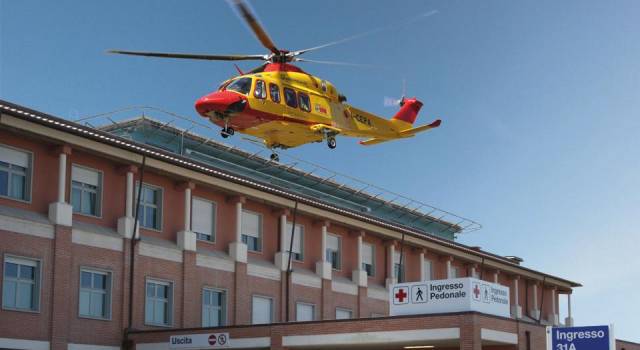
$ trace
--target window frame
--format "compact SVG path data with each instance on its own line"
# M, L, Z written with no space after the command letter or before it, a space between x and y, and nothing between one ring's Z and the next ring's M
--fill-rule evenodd
M298 108L298 95L295 89L288 87L284 86L286 87L283 87L283 92L285 103L285 105L291 108L296 109ZM291 91L294 95L295 106L290 105L286 97L287 91Z
M72 209L73 214L76 214L89 217L96 218L102 218L102 213L103 205L102 207L104 188L104 172L101 170L93 168L76 163L71 163L71 175L69 181L69 203L73 207L72 199L73 199L74 180L73 179L73 167L76 167L95 172L97 172L99 176L99 180L98 189L96 195L96 215L88 214L81 212L77 212Z
M325 253L325 258L331 263L332 269L333 270L337 271L341 271L342 269L342 236L334 233L327 232L327 237L330 236L337 238L338 242L338 249L337 253L338 259L337 257L338 262L337 267L333 267L333 260L329 261L327 253L329 250L328 243Z
M216 327L214 326L204 326L204 313L205 309L204 298L205 290L222 293L223 297L223 304L221 307L221 314L222 318L221 323L218 327L227 326L228 316L228 290L223 288L208 286L203 286L201 289L201 323L202 327Z
M350 315L350 317L346 319L354 319L353 314L353 310L348 308L342 307L336 307L335 310L335 320L343 320L346 318L338 318L338 311L348 312Z
M371 248L371 255L372 259L371 264L371 275L364 266L367 265L364 261L362 262L363 266L361 267L367 274L368 278L372 278L375 277L376 273L376 253L375 244L367 242L363 242L362 247L364 250L365 246L370 246Z
M293 253L289 251L290 245L286 247L286 252L292 255L293 260L297 262L304 262L304 258L305 256L304 252L305 244L304 237L305 239L305 225L297 223L295 226L300 227L300 253ZM288 227L294 223L287 221L286 226L286 230L285 234L287 238L287 240L291 239L291 231Z
M298 97L298 106L300 109L301 110L305 112L311 112L311 102L309 94L308 94L304 92L299 92L297 93ZM302 107L303 105L304 104L300 103L303 96L306 97L308 110Z
M274 323L275 317L275 298L274 298L270 296L259 294L252 294L251 299L251 325L266 325ZM270 306L271 310L270 315L270 321L267 323L253 323L254 317L253 319L254 313L254 299L257 298L268 299L270 302Z
M258 99L265 100L267 97L267 85L263 79L256 79L253 90L253 96ZM258 84L262 83L262 92L260 96L257 95L258 89Z
M159 226L158 228L152 227L154 228L143 226L140 220L140 216L138 217L139 225L140 229L144 229L159 232L163 232L163 221L164 217L163 213L164 205L164 188L160 186L154 185L149 183L143 182L142 185L144 191L144 186L160 191L160 204L155 204L159 212L158 218ZM134 201L133 205L134 209L134 217L138 208L137 203L138 189L138 185L139 187L141 182L137 181L134 190ZM139 205L144 206L142 200Z
M143 319L144 317L144 325L155 327L162 327L169 328L173 327L174 321L174 295L175 283L171 280L164 279L151 277L146 277L144 285L144 295L145 297ZM167 309L168 315L167 314L168 322L164 324L160 324L149 322L148 323L147 318L146 309L147 303L150 297L147 294L147 284L150 282L159 285L169 285L169 295L167 298L168 305Z
M33 179L35 172L35 153L31 151L2 143L0 143L0 148L4 147L4 148L28 154L29 160L29 165L25 181L25 192L27 199L16 198L8 195L0 195L0 198L5 199L18 201L19 202L31 204L32 200Z
M295 314L296 318L296 322L311 322L316 320L316 304L308 302L302 301L297 301L295 304L296 308L296 312ZM298 315L298 305L302 305L309 306L312 308L312 315L311 320L305 320L303 321L299 320Z
M112 303L113 281L113 273L111 270L86 266L81 266L79 270L78 289L78 317L81 318L108 321L112 321ZM82 284L82 272L88 272L92 273L103 274L108 277L107 284L105 291L106 295L105 302L108 306L107 311L107 316L103 317L99 317L90 315L82 315L80 311L80 293L83 289ZM145 296L146 294L146 288L145 290Z
M259 236L257 239L257 250L255 250L249 249L249 245L243 240L243 236L254 237L252 236L246 235L241 231L241 241L242 239L244 244L247 244L247 248L248 252L258 253L262 253L262 248L264 229L264 222L262 214L258 212L252 211L244 208L242 209L242 213L241 215L245 213L252 214L258 216L259 222Z
M0 294L2 298L0 301L0 306L2 310L11 311L33 313L41 313L42 295L42 281L43 259L12 254L5 253L2 260L2 268L3 272L2 277L2 289L0 290ZM35 304L33 308L29 309L25 309L7 306L5 306L4 302L5 274L6 273L5 264L8 258L11 259L32 261L37 264L36 276L34 280L35 285L34 290Z
M216 243L217 229L217 208L218 210L217 202L201 197L196 196L192 196L191 201L191 216L190 223L191 225L190 230L196 234L196 240L199 241L211 243ZM207 202L211 204L213 208L212 215L212 232L210 235L211 240L205 240L200 238L200 236L205 234L197 232L193 229L193 225L194 221L193 218L194 212L193 208L194 208L193 204L195 200L201 200L199 201Z
M282 97L280 88L278 84L272 82L268 84L269 86L269 95L272 102L280 104L282 100L281 96ZM272 91L272 87L274 87L276 88L278 92L277 101L274 99Z

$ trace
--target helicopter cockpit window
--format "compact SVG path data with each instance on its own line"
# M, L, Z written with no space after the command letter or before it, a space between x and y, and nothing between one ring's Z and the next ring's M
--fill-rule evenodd
M280 103L280 91L278 85L271 83L269 86L270 94L272 101L276 103Z
M246 77L242 78L239 78L231 82L226 88L226 90L239 92L240 93L244 94L248 94L251 88L252 78Z
M300 92L298 95L299 99L299 103L300 109L304 110L302 111L310 112L310 100L308 95L304 93Z
M288 106L293 108L297 108L298 104L297 103L297 98L296 93L293 89L285 87L284 90L285 101Z
M262 80L257 80L254 92L254 95L256 98L265 99L267 94L266 89L266 85L264 81Z

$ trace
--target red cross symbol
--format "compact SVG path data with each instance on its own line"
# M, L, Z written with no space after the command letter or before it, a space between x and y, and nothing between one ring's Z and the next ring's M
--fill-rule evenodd
M480 298L479 297L480 291L477 284L476 283L474 290L473 288L473 292L474 294L476 299Z
M395 295L395 297L401 304L407 296L408 296L402 287Z

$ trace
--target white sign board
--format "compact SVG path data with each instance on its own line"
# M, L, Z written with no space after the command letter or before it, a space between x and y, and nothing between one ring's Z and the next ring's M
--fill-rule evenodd
M473 311L510 318L510 296L508 287L474 278L455 278L457 279L437 280L395 284L389 289L390 297L390 316L401 315L426 314L456 312Z
M178 335L170 336L169 343L169 349L211 349L226 348L230 346L229 333L209 333L207 334L196 334Z

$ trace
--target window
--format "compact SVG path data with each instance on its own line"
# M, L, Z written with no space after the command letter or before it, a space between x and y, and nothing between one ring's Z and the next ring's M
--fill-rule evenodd
M216 206L214 202L194 197L192 203L192 230L196 235L197 239L207 241L215 241Z
M254 91L254 95L256 98L265 99L267 95L266 86L265 82L262 80L256 80L255 90Z
M248 77L243 77L245 78L239 78L235 80L234 80L226 86L225 90L231 91L235 91L245 95L248 94L251 88L252 79Z
M292 223L287 222L285 236L285 246L287 250L291 247L292 258L298 261L303 261L303 239L304 229L302 225L296 224L293 237L293 245L291 246L291 239Z
M31 166L32 157L30 153L3 146L0 146L0 196L26 201L30 200L30 188Z
M310 112L311 108L310 107L310 101L309 96L305 93L299 92L298 94L300 110L301 108L303 111Z
M362 254L362 269L367 272L367 276L375 276L375 267L374 260L375 262L374 256L375 258L374 246L371 244L363 243L362 248L363 249Z
M79 309L79 315L83 317L97 318L106 319L110 319L111 299L111 274L108 272L97 271L86 269L82 269L80 273Z
M12 257L5 257L4 265L3 288L3 293L2 304L3 308L30 311L36 311L39 309L40 269L40 263L36 260Z
M371 318L375 318L386 317L386 315L379 313L372 312L370 316Z
M72 165L72 171L71 202L74 212L94 216L100 216L100 209L102 190L102 174L98 171L75 165Z
M284 89L285 101L288 106L293 108L297 108L297 100L296 93L293 89L286 87L284 87Z
M202 313L202 327L213 327L224 326L226 322L226 293L223 291L215 289L205 288L203 290Z
M401 256L400 252L396 251L394 255L394 278L399 282L404 281L404 267L405 263L406 262L402 261L402 266L400 260ZM407 257L403 257L403 261L405 258Z
M241 235L243 243L247 244L248 250L253 251L259 252L261 249L261 242L262 220L260 214L255 213L243 210L242 215Z
M273 308L273 302L271 298L258 296L253 296L252 301L252 324L267 324L272 322Z
M336 308L336 317L335 317L337 320L342 319L351 319L352 317L352 312L350 309L342 308Z
M157 187L146 184L142 184L140 207L139 219L141 227L150 229L161 230L162 214L162 189ZM136 197L138 192L136 188Z
M172 323L172 283L168 282L152 280L147 280L146 285L145 316L145 323L151 325L170 326Z
M339 270L341 267L341 256L340 251L341 245L341 241L340 237L332 234L327 234L327 238L326 257L327 261L331 263L333 269Z
M311 304L300 302L296 303L296 320L299 321L313 321L315 318L315 305Z
M422 279L423 281L427 281L432 280L433 276L432 271L432 263L430 260L426 259L424 259L423 262L423 274Z
M270 95L273 102L278 103L280 103L280 93L279 86L273 83L272 83L270 84L269 85Z

